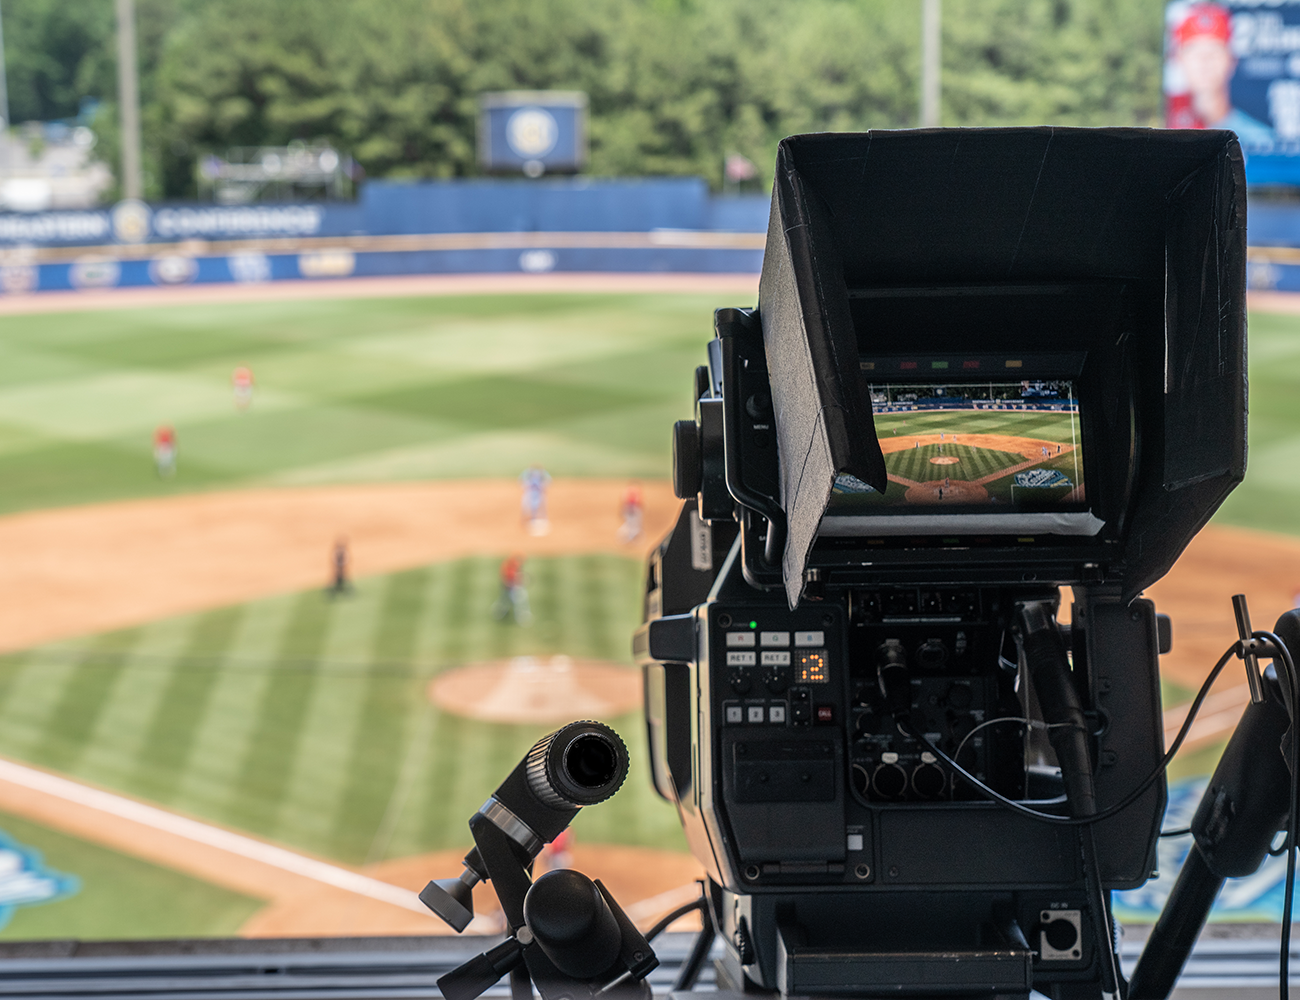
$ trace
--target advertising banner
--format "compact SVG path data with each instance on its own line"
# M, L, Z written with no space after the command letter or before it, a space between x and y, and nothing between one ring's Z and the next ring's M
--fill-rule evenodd
M1176 128L1221 128L1236 131L1247 157L1247 176L1250 184L1300 184L1300 0L1175 0L1166 7L1164 82L1166 127Z

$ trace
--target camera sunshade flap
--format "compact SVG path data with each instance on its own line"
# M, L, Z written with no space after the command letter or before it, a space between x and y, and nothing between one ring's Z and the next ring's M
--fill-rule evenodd
M1133 320L1114 335L1135 338L1137 453L1130 483L1108 483L1122 507L1123 592L1131 597L1161 576L1245 473L1245 181L1241 150L1232 132L1212 130L1074 129L942 129L793 136L781 142L758 302L775 414L786 537L781 569L791 607L803 594L809 560L837 478L845 473L881 492L887 476L859 354L882 346L855 316L850 300L864 291L1104 283L1123 285L1134 302ZM1075 350L1044 329L1040 349ZM906 348L923 352L928 330L916 329Z

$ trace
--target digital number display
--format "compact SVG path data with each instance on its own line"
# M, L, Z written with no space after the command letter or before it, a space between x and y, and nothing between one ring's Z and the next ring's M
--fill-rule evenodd
M794 661L794 678L796 684L802 684L825 683L829 681L828 654L827 649L808 649L796 651Z

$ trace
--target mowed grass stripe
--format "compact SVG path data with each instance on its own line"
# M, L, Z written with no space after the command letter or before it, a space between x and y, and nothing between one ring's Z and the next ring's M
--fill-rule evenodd
M173 661L194 645L195 619L180 618L139 630L139 637L98 720L77 769L96 783L110 785L130 781L144 759L157 759L170 769L175 769L173 748L168 746L156 748L148 746L151 724L158 716L166 689L159 675L172 676Z
M407 745L407 731L412 713L419 710L417 679L384 669L385 665L412 662L420 616L423 612L429 570L417 569L392 575L387 579L371 652L371 665L358 695L363 705L348 755L346 784L333 819L335 849L350 857L368 857L378 823L387 810Z
M77 660L91 640L85 639L12 656L6 662L10 676L0 717L0 746L5 754L33 759L32 748L56 722L52 717L65 687L75 672Z
M481 557L360 581L354 596L330 601L318 590L280 597L0 659L0 690L9 685L0 713L17 724L0 728L0 752L47 764L51 746L69 774L352 864L468 844L467 820L536 740L558 724L503 725L455 717L428 704L427 684L441 669L514 655L571 656L629 663L629 636L638 616L642 570L638 561L606 555L531 560L526 566L537 619L531 628L493 619L492 606L499 593L499 557ZM632 775L616 799L597 808L604 818L583 836L622 842L681 846L673 813L650 789L638 714L616 721L634 753ZM78 754L65 745L76 733L62 728L89 718L83 706L65 718L57 713L75 702L68 687L84 680L92 661L118 679L102 689L106 707L95 714Z
M245 612L198 726L189 761L185 761L174 804L189 811L225 822L232 820L230 805L244 795L239 780L262 698L270 677L265 669L242 669L242 662L266 658L269 651L276 649L293 606L292 599L281 597L245 606Z
M96 722L124 668L130 649L139 639L139 630L126 630L100 636L88 646L83 657L68 675L51 713L52 724L47 726L42 738L31 750L32 758L43 766L58 770L69 770L75 765L90 741Z
M313 686L308 707L298 736L288 780L275 825L278 837L287 835L315 851L328 852L332 842L335 815L344 794L350 757L362 707L363 671L383 607L381 582L367 581L358 586L353 594L331 602L329 624L321 651L322 669L326 674Z
M398 780L366 857L371 862L410 855L429 849L423 833L429 813L450 814L443 797L443 787L437 785L441 763L455 758L443 750L447 743L445 731L452 718L433 707L428 698L428 682L448 660L439 654L441 644L454 629L448 626L454 619L448 615L456 580L463 580L462 563L430 566L425 586L423 608L414 636L415 690L411 693L418 704L409 733ZM562 569L570 560L555 560ZM455 837L454 822L446 833Z
M284 795L297 740L317 676L319 654L324 642L324 630L330 617L327 599L318 591L311 590L298 595L279 642L276 659L258 705L255 725L243 757L238 782L242 794L230 804L230 820L243 828L266 835L273 831L279 804Z
M155 710L136 758L136 770L130 782L140 794L158 801L169 801L174 797L196 736L197 729L219 675L220 664L234 639L245 612L241 605L202 614L192 621L192 628L178 660L171 664L165 684L153 684L158 693Z

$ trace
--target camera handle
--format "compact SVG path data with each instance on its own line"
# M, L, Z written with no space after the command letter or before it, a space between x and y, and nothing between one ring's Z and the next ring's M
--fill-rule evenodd
M1049 738L1059 760L1071 815L1083 819L1097 812L1090 732L1070 666L1061 632L1057 625L1052 601L1032 601L1019 604L1017 619L1020 646L1031 682L1049 727ZM1125 985L1119 966L1106 891L1103 887L1091 824L1078 828L1081 863L1091 923L1098 953L1103 992L1113 997L1123 997Z

